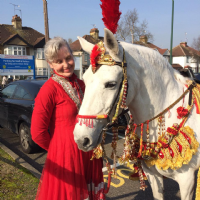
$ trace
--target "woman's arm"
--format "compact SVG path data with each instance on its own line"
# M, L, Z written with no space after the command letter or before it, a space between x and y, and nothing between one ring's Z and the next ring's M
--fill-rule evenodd
M54 84L50 84L49 80L48 83L45 83L38 94L35 100L34 110L33 111L31 123L31 130L32 140L45 150L48 150L49 145L50 141L50 135L48 131L48 129L53 110L55 106L56 88L52 85Z

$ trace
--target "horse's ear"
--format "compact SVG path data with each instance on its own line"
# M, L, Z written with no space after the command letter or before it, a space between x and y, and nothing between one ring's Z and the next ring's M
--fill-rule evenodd
M78 36L77 38L78 38L80 43L83 50L89 54L91 54L91 52L94 46L92 43L90 43L83 38Z
M108 50L112 52L113 54L118 55L119 51L119 48L118 43L112 32L106 28L104 28L104 41L105 45L108 49Z

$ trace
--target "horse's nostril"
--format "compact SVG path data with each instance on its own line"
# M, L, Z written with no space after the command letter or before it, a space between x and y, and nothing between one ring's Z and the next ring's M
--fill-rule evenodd
M90 142L89 138L84 138L83 147L86 147L89 143Z

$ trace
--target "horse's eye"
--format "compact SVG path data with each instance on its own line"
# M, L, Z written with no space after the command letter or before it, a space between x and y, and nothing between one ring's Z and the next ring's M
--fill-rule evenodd
M112 88L116 86L116 82L108 82L105 84L105 88Z

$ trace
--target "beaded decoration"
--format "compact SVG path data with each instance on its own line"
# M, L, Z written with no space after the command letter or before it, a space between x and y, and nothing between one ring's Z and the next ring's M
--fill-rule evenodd
M77 90L74 88L72 86L68 80L64 78L57 75L58 74L53 74L52 80L53 80L61 85L64 90L68 95L74 102L75 103L78 110L80 109L80 107L83 97L83 93L80 86L79 85L77 80L75 80L76 83L78 87L78 91L79 89L78 93Z
M150 167L156 165L160 169L165 170L171 168L172 170L176 170L182 167L183 164L188 164L192 158L193 155L197 152L199 145L194 135L194 131L188 126L184 127L184 125L188 118L190 112L195 103L197 111L198 113L200 110L200 85L196 85L192 90L193 94L192 99L192 104L185 108L177 109L185 112L178 112L178 116L181 116L182 120L181 124L173 124L173 126L165 129L165 119L163 115L158 117L158 122L159 130L158 141L150 144L149 135L149 121L146 121L147 127L146 129L147 141L145 142L141 139L143 135L143 123L138 125L133 122L132 116L126 130L125 135L124 151L123 152L119 159L119 164L125 164L130 165L130 160L133 164L134 171L129 176L130 179L134 180L139 178L142 191L145 190L146 186L144 181L146 178L141 166L141 160L145 160L146 164ZM139 125L141 127L141 136L140 139L136 133L136 129ZM200 180L199 181L199 192L200 190ZM198 178L200 179L200 174Z
M118 137L118 127L112 127L112 132L113 134L111 146L112 148L112 152L111 157L113 160L113 166L114 164L113 172L114 178L116 175L116 160L117 162L116 157L116 152Z

